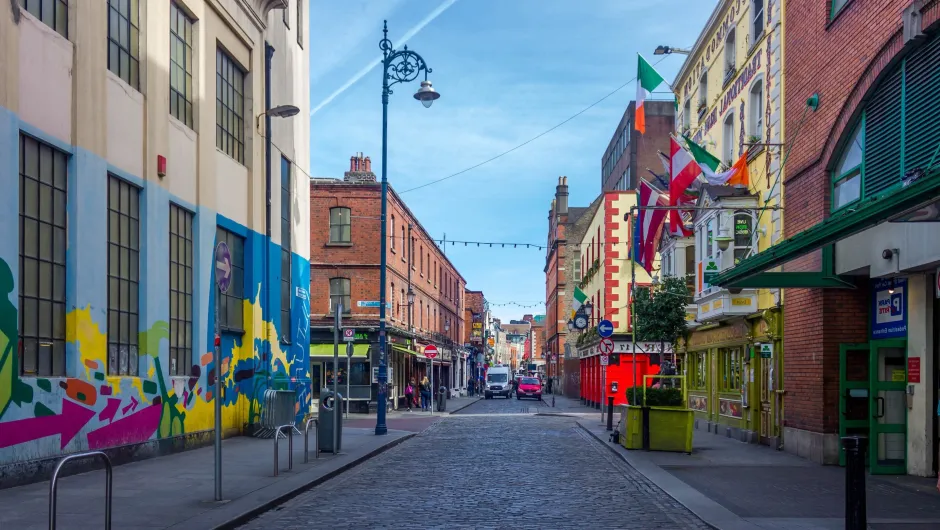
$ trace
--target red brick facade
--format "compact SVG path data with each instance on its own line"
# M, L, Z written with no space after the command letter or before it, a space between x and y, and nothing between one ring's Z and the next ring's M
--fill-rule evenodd
M790 237L825 220L830 210L830 168L834 166L844 137L859 115L862 100L902 50L902 11L912 2L905 0L851 1L830 21L831 2L815 0L789 0L785 7L785 107L787 143L790 150L785 169L785 233ZM838 431L839 343L867 342L868 295L866 287L855 290L786 289L784 309L784 352L785 426L816 432L833 433ZM786 271L819 271L822 260L820 251L785 265ZM928 0L922 16L924 29L938 21L940 3ZM806 101L814 93L820 95L818 111L806 110Z
M475 347L481 347L481 343L472 343L472 330L473 314L480 315L480 322L485 325L482 319L485 311L484 300L484 296L482 291L465 290L465 295L464 312L465 310L464 319L466 325L464 333L461 335L463 344L471 344Z
M378 326L378 307L358 307L358 301L379 301L381 184L375 182L314 179L310 187L310 221L311 285L310 316L312 325L330 325L330 278L349 278L352 310L345 318L351 325ZM411 267L411 287L415 295L411 325L416 334L428 336L438 334L460 344L467 331L464 308L466 282L390 186L388 197L388 210L387 301L391 307L386 312L388 325L409 331L409 309L407 301L409 263ZM337 207L350 209L350 243L330 243L330 211ZM414 257L408 260L409 225Z
M649 180L654 178L648 173L647 168L659 173L664 172L657 151L669 152L669 134L675 130L675 111L674 102L650 100L644 104L646 120L646 131L644 135L634 130L635 102L631 101L624 113L601 159L601 181L602 191L616 190L618 182L629 167L630 179L623 190L635 189L640 178ZM608 173L605 169L608 159L622 148L616 163L612 164ZM629 138L625 145L619 142L625 130Z

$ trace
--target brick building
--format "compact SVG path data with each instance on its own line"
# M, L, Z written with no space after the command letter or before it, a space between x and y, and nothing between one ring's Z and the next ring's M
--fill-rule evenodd
M350 379L350 397L362 404L375 400L379 349L378 345L380 258L380 231L381 187L371 169L370 159L359 154L350 159L350 167L342 179L312 179L310 186L311 214L310 232L311 252L310 306L312 378L315 390L331 381L333 348L332 324L334 304L342 302L344 310L343 326L356 328L357 340L349 374L341 365L340 382ZM401 398L407 381L427 374L432 361L423 355L426 344L435 344L441 353L433 362L436 381L445 382L450 389L463 379L467 353L460 340L465 334L464 294L466 282L394 190L388 187L387 319L390 382L396 397Z
M716 277L716 282L727 287L755 286L786 287L784 314L784 449L817 461L836 464L840 459L839 436L852 433L869 437L870 472L933 476L937 469L937 426L938 306L934 286L940 258L940 239L936 236L940 174L937 154L940 141L940 35L940 5L937 1L883 0L879 2L790 0L785 14L787 71L785 105L791 153L785 168L785 239L769 253L761 252Z
M465 326L463 336L463 343L470 353L467 359L467 375L479 377L483 372L484 360L493 353L487 347L487 320L488 306L483 291L465 290L464 315ZM464 377L465 384L468 377Z
M658 157L658 151L669 153L669 134L675 130L675 109L673 101L661 101L651 100L644 103L646 119L646 134L639 134L634 129L635 101L630 101L601 159L601 183L602 191L622 190L635 190L640 178L649 180L654 178L647 169L650 169L658 174L663 174L662 164ZM662 189L667 186L657 183L653 184Z

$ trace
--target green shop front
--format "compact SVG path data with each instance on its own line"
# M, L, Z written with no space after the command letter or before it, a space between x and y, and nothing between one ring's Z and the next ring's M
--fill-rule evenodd
M824 220L718 275L713 282L728 289L785 288L788 311L812 310L823 315L815 325L823 332L787 323L785 341L801 342L800 332L822 337L818 344L801 343L799 350L787 347L784 411L793 424L800 422L802 426L784 431L784 449L824 463L844 463L839 437L860 436L868 439L868 463L871 473L936 476L940 443L938 413L940 321L940 107L940 36L934 35L905 46L854 109L847 109L850 118L826 168L831 182L829 210ZM816 264L818 270L807 270L806 263Z
M355 339L352 343L352 356L348 355L347 343L340 338L338 349L338 370L334 372L334 339L332 330L324 329L312 329L310 349L312 392L313 401L311 410L315 411L320 398L321 391L325 388L330 389L333 385L335 372L340 393L346 396L348 383L349 398L351 402L350 410L354 411L364 407L368 409L368 404L372 399L371 366L371 352L374 344L377 351L377 334L366 331L355 333Z

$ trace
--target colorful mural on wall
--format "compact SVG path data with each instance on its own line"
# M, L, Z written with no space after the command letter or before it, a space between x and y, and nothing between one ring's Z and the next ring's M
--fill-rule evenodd
M307 337L309 324L309 265L306 259L292 254L293 291L291 337L280 337L280 308L265 309L261 277L264 248L278 265L281 247L266 243L265 236L240 228L246 239L245 268L245 294L251 293L243 302L243 334L223 333L220 340L223 396L214 396L214 336L206 331L214 328L212 311L203 312L194 337L195 346L189 376L169 376L169 325L164 319L153 320L146 329L139 332L139 377L115 377L107 374L107 335L104 326L106 308L90 304L69 308L66 317L66 377L23 377L18 362L18 332L16 276L11 265L0 256L0 466L30 460L55 457L65 453L127 445L209 430L214 427L214 399L223 399L223 428L229 433L259 422L262 391L268 388L295 389L298 393L298 422L310 405L310 369ZM216 289L209 273L198 286L194 314L201 308L213 308ZM200 230L206 234L214 234L216 224L231 228L234 222L201 209L197 215L212 215ZM155 265L148 273L157 291L166 291L166 266ZM215 241L211 235L203 239L212 246L196 244L197 268L201 257L209 257ZM280 285L279 267L272 266L268 277L273 285ZM141 297L141 314L159 315L162 311L147 307ZM154 305L168 307L165 300L154 300ZM153 223L163 229L158 213ZM87 298L105 300L100 293ZM104 282L91 282L91 288Z

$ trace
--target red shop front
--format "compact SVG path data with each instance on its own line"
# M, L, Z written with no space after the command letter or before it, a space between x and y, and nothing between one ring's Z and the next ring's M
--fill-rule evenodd
M607 402L607 398L614 397L614 405L629 404L628 389L634 386L634 379L643 385L644 375L655 375L659 373L659 365L650 363L650 352L658 353L661 347L660 343L651 343L645 342L636 344L636 355L633 354L632 342L625 340L615 340L614 345L614 354L607 356L607 365L603 366L600 352L596 345L579 350L581 376L580 380L581 402L598 409ZM671 347L667 344L665 354L671 354Z

